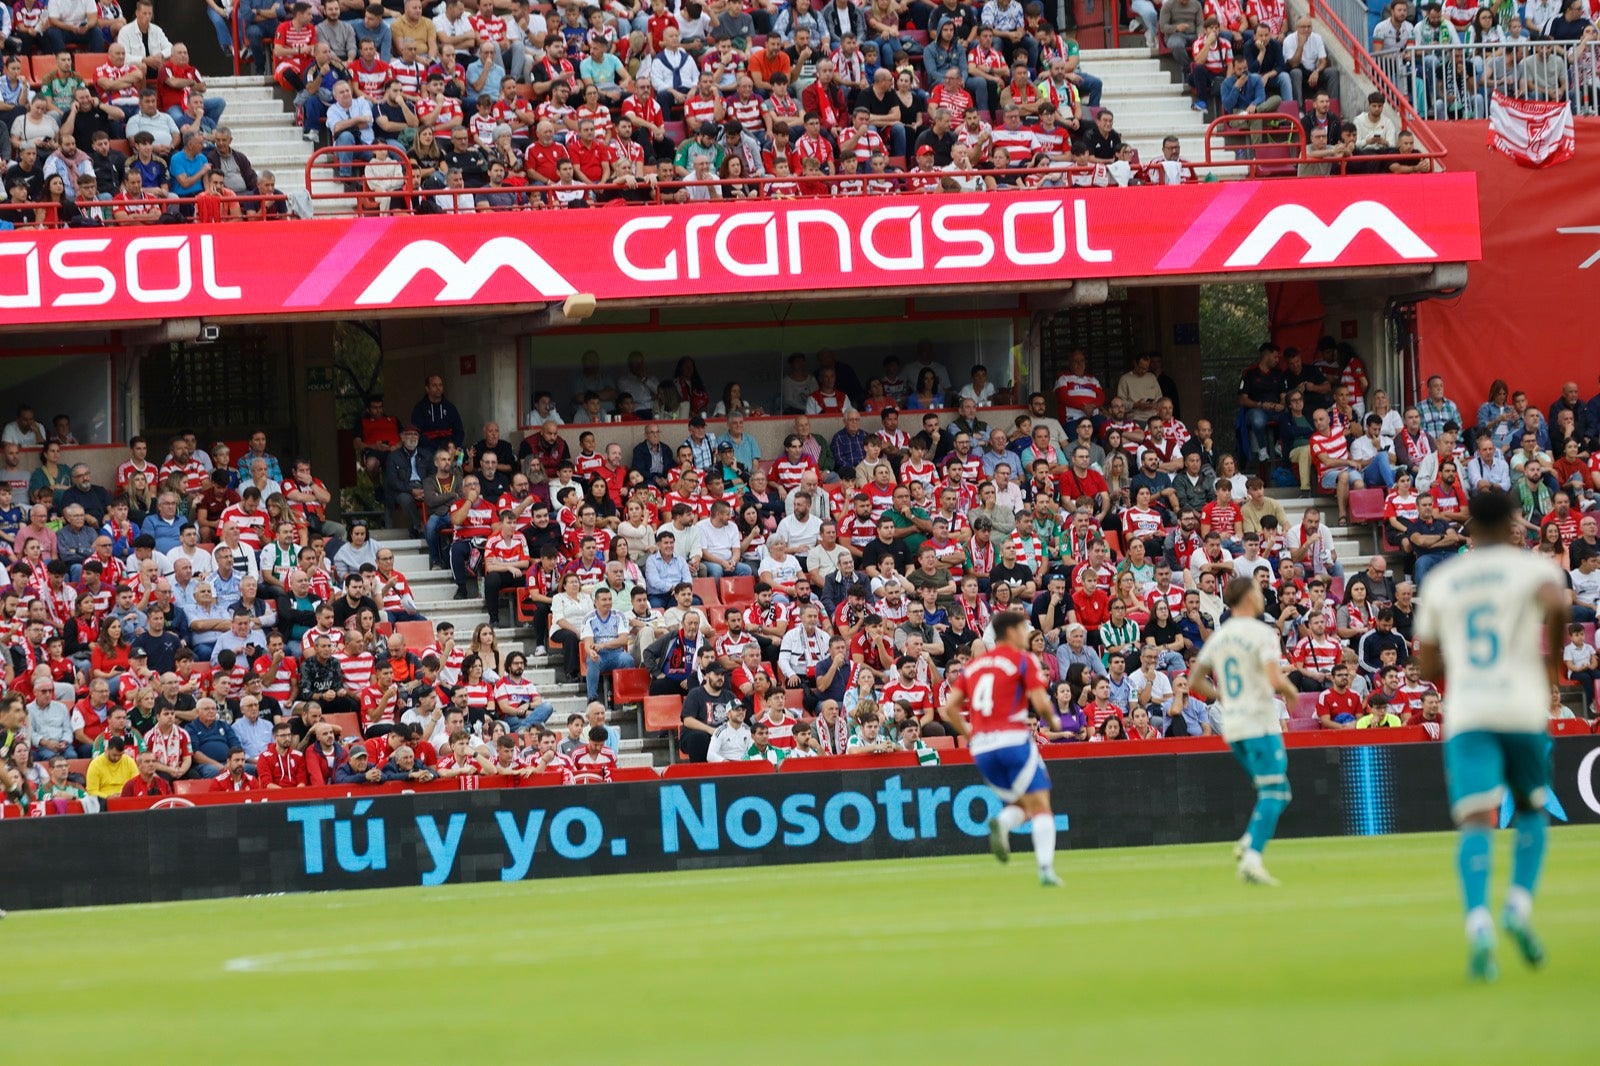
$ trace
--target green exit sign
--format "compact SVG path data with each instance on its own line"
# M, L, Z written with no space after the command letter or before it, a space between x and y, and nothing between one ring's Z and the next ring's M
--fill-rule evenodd
M333 367L308 367L306 371L306 388L308 392L330 392L334 390L335 382L334 371Z

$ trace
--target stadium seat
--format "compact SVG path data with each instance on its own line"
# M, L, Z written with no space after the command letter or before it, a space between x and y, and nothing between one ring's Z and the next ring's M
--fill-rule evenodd
M1298 167L1292 162L1271 162L1278 160L1291 160L1299 154L1297 147L1278 144L1263 143L1254 146L1254 160L1251 170L1251 176L1258 178L1294 176Z
M718 579L695 577L692 582L694 595L702 605L713 606L720 604Z
M1288 731L1292 733L1317 731L1320 727L1320 723L1315 720L1308 721L1303 719L1299 719L1291 718Z
M364 732L359 715L352 712L324 715L324 720L334 725L340 738L357 737L362 736Z
M1351 521L1365 523L1383 522L1386 494L1383 488L1360 488L1350 492L1348 498Z
M668 741L670 758L675 761L678 757L676 749L678 732L681 722L682 697L674 695L646 696L643 701L642 723L645 732L666 732Z
M97 67L104 64L108 61L107 53L89 53L79 52L74 55L74 69L76 74L88 84L93 86L95 81L95 71Z
M616 704L643 704L648 697L650 678L649 671L641 667L615 670L612 674L613 692Z
M85 775L91 759L70 759L68 762L68 774L74 774Z
M936 750L942 751L955 750L956 747L955 738L951 736L931 736L924 738L925 743L930 747Z
M719 579L718 584L719 601L726 606L743 606L755 601L755 578L750 576L732 576Z
M1120 532L1116 530L1104 530L1103 537L1108 548L1112 554L1113 558L1120 558L1125 551Z
M1310 720L1314 722L1318 720L1317 707L1320 693L1301 693L1294 707L1290 708L1291 722L1297 720Z
M434 630L432 622L423 621L408 621L396 623L395 632L399 633L404 640L408 649L418 653L434 642Z
M515 590L516 594L514 598L514 610L515 616L520 623L531 624L535 617L534 612L535 602L532 598L532 591L524 588Z
M795 710L803 710L804 706L803 690L799 689L790 689L786 688L784 691L784 704L786 709Z
M179 796L207 792L211 784L210 779L199 779L187 780L173 782L174 793Z

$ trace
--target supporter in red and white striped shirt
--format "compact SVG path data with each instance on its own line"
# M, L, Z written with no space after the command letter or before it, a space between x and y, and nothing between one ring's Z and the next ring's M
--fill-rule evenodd
M280 632L274 631L267 636L266 653L258 657L252 665L254 671L263 681L265 695L275 700L282 706L287 707L293 700L298 684L298 665L295 659L286 653L283 636Z
M607 729L603 726L592 726L585 734L585 745L567 757L571 775L568 782L576 784L595 783L610 780L617 767L617 755L606 746L609 736Z
M1320 408L1313 412L1314 432L1308 444L1316 470L1318 483L1322 488L1335 490L1341 524L1348 520L1348 496L1352 477L1359 473L1361 464L1350 457L1349 440L1342 433L1332 429L1327 411Z
M350 687L359 693L364 732L369 736L384 735L397 719L399 700L399 687L393 683L393 670L391 664L386 660L377 664L371 671L370 679L358 686L352 681ZM347 682L350 676L346 673Z
M793 731L798 720L787 711L784 705L784 694L781 686L775 686L762 697L760 711L751 721L752 730L757 725L767 726L769 741L773 747L791 751L795 745Z
M483 763L473 748L471 735L463 728L450 733L447 751L440 755L437 768L440 777L449 778L482 774L484 770Z
M1289 676L1302 691L1319 691L1332 680L1335 668L1342 661L1343 647L1340 641L1328 635L1325 616L1313 607L1305 623L1309 635L1296 646L1291 656L1293 667Z

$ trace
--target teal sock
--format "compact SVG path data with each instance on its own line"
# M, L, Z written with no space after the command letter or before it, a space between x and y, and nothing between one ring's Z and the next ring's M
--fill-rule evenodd
M1543 810L1531 811L1519 811L1514 818L1515 839L1513 858L1512 884L1524 890L1531 896L1536 889L1546 851L1548 831L1548 818Z
M1484 826L1470 825L1462 827L1459 837L1458 860L1458 872L1460 877L1465 907L1468 913L1487 907L1491 857L1491 830Z
M1262 791L1258 796L1248 827L1251 849L1261 854L1274 835L1276 826L1287 802L1278 795Z

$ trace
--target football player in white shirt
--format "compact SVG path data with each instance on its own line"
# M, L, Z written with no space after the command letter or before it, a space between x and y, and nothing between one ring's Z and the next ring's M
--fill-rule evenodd
M1248 883L1270 885L1279 883L1263 867L1262 852L1272 837L1279 818L1292 798L1279 708L1274 696L1280 693L1288 704L1298 700L1299 694L1280 667L1281 650L1275 629L1260 619L1266 603L1258 584L1249 578L1233 578L1226 587L1223 598L1232 615L1204 644L1189 674L1191 692L1208 701L1219 701L1223 734L1238 759L1249 772L1257 792L1257 801L1245 834L1235 847L1239 877Z
M1524 549L1515 500L1496 489L1475 494L1469 505L1469 531L1474 549L1434 567L1417 615L1418 661L1422 677L1435 683L1448 679L1444 708L1445 768L1453 818L1459 824L1458 869L1466 910L1470 978L1490 982L1497 976L1494 927L1488 904L1492 834L1507 791L1515 808L1513 868L1501 922L1531 967L1542 966L1546 953L1530 926L1532 901L1546 849L1547 821L1544 806L1550 781L1549 692L1558 682L1568 611L1562 574L1549 558Z

